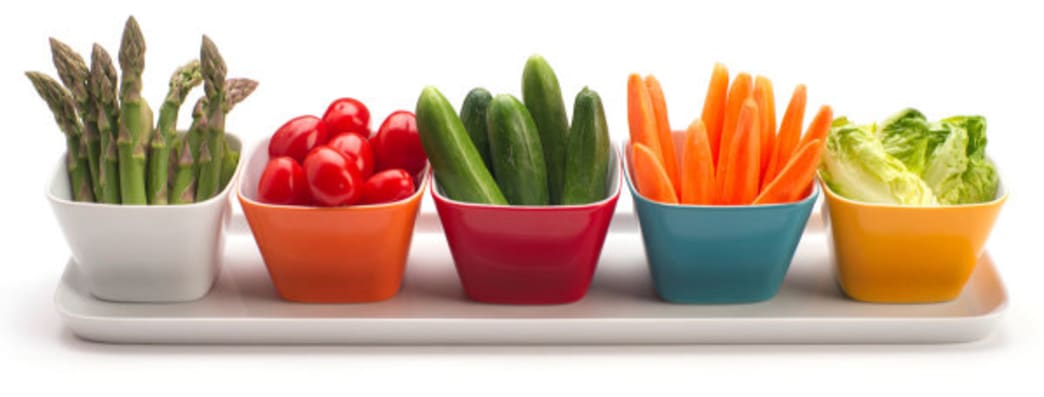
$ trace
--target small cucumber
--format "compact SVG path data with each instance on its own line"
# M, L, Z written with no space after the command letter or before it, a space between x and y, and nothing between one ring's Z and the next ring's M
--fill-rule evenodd
M565 171L566 139L569 129L568 119L557 77L547 61L539 55L533 55L528 60L523 71L522 94L525 105L531 114L538 129L542 146L544 152L549 184L548 188L552 205L560 203Z
M549 204L548 180L543 151L537 126L523 103L511 95L501 94L493 99L488 110L488 125L490 149L496 181L508 202L513 205L545 205Z
M575 98L571 129L567 139L564 182L561 204L586 204L602 200L606 196L610 149L610 139L603 105L600 96L594 91L584 87Z
M487 112L489 105L493 98L489 91L482 87L478 87L471 90L467 95L461 108L460 117L471 139L487 168L493 171L489 149L489 144L487 126Z
M424 88L418 100L415 111L419 135L425 151L433 168L436 181L448 197L455 200L476 203L506 205L507 201L488 170L483 163L462 122L449 102L436 88L428 86Z

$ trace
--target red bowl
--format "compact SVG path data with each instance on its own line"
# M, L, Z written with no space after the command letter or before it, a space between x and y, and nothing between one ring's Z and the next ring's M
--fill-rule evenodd
M513 206L474 204L452 200L444 195L433 182L431 192L463 287L469 299L489 303L516 304L557 304L573 302L583 298L591 282L620 192L620 175L619 156L615 146L611 154L606 198L597 202L581 205L535 206Z

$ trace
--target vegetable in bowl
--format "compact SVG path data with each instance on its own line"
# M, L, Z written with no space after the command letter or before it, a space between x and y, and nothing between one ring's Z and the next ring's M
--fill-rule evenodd
M986 136L986 122L983 116L954 116L930 123L921 112L914 109L904 109L880 124L858 125L843 117L834 120L820 167L820 176L830 189L841 196L854 200L875 203L920 206L955 205L986 202L994 199L999 181L994 164L985 156Z

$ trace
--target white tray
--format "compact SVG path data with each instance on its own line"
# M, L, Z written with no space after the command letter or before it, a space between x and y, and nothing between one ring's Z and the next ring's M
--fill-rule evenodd
M426 210L420 215L402 291L390 301L366 304L304 304L282 301L276 294L243 217L235 216L228 240L223 271L209 296L194 302L171 304L121 303L103 301L91 296L74 262L69 263L56 293L56 304L61 317L74 333L88 340L117 343L328 344L677 344L700 343L947 343L980 340L994 328L1007 303L1004 287L988 255L984 255L962 295L954 301L938 304L870 304L845 299L835 281L820 218L814 213L778 296L763 303L724 305L685 305L665 303L654 296L635 219L631 215L628 201L620 200L622 207L614 220L591 289L585 298L573 304L546 306L510 306L473 303L464 297L435 214Z

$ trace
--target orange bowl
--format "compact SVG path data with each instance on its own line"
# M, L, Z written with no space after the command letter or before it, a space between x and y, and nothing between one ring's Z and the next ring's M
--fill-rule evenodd
M839 283L846 294L855 300L883 303L926 303L948 301L958 297L978 262L998 214L1008 195L1001 185L994 201L974 204L930 207L887 205L853 201L837 195L825 183L821 183L825 198L825 218L828 228Z
M286 300L311 303L345 303L381 301L393 297L400 289L419 206L429 178L427 168L422 172L416 192L408 198L390 203L341 207L321 207L274 205L260 202L257 198L257 185L268 159L268 139L257 146L248 160L237 190L246 218L278 294Z

